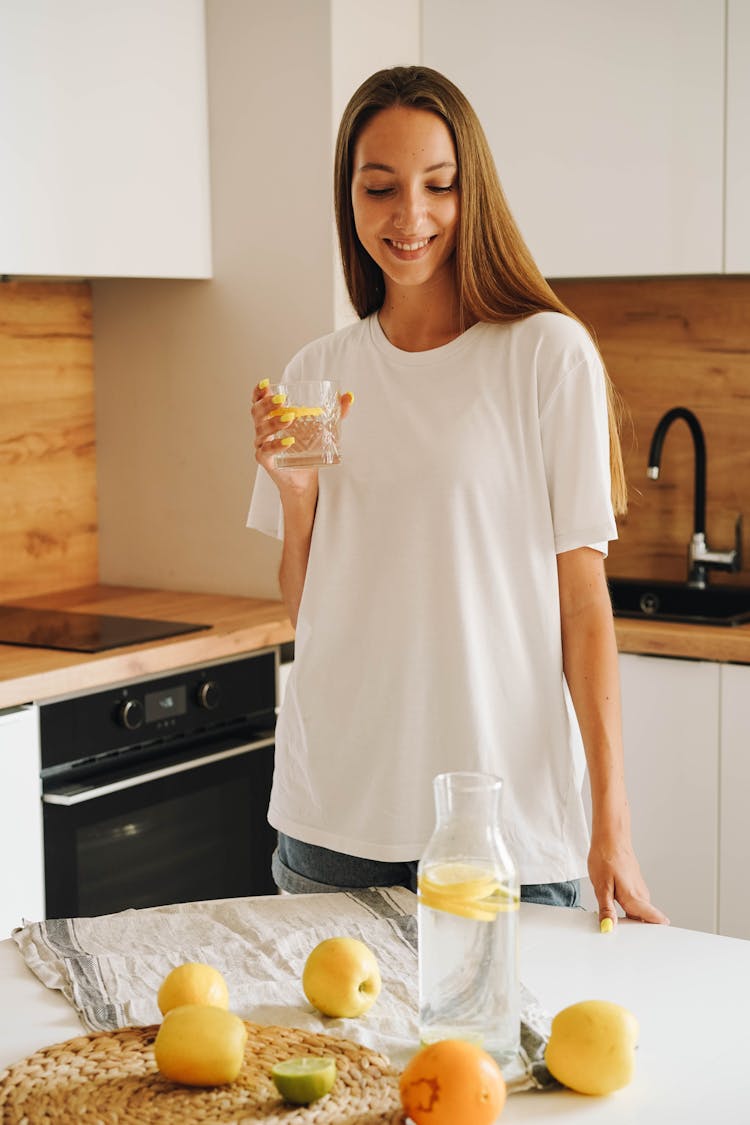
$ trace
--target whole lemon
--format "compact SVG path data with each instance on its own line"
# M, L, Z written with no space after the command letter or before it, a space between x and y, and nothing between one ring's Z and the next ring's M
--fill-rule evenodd
M552 1075L564 1085L578 1092L590 1095L607 1095L627 1085L633 1077L635 1061L634 1052L638 1035L638 1023L634 1015L622 1006L609 1001L591 1000L571 1005L558 1013L552 1021L551 1034L545 1053L545 1060Z
M236 1079L242 1066L247 1033L244 1023L238 1016L221 1008L196 1004L191 1004L171 1009L164 1018L154 1042L154 1054L159 1071L168 1080L193 1086L210 1086L231 1083Z
M325 1015L337 1018L355 1018L363 1015L375 1002L381 990L381 979L376 957L370 948L358 939L346 937L333 937L320 942L309 954L303 971L302 982L304 992L310 1003Z
M227 1009L229 1004L228 988L222 974L216 969L206 964L195 962L189 962L178 966L169 973L162 983L157 996L157 1002L162 1015L166 1015L173 1008L188 1004L202 1004Z

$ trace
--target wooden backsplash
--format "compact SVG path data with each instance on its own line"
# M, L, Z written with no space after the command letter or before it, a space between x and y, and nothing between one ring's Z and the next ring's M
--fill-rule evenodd
M5 601L96 582L98 571L92 302L90 287L87 283L0 282L0 601Z
M695 411L704 427L707 447L707 534L710 545L719 550L732 546L736 513L746 514L743 573L735 576L712 575L711 582L750 584L750 277L556 281L556 291L595 333L611 375L631 414L622 440L630 489L630 513L619 521L620 540L612 545L607 567L610 575L684 579L693 512L693 451L689 431L682 421L675 423L664 444L660 481L650 481L644 476L651 435L662 412L681 404ZM98 571L92 309L90 286L84 283L0 283L0 601L96 582Z
M562 299L593 330L611 376L630 413L623 430L623 449L630 492L629 513L618 521L620 540L612 545L606 569L611 576L685 579L687 547L693 528L694 454L689 428L681 419L672 424L663 446L659 481L648 480L645 473L654 426L665 411L678 405L694 410L703 427L707 451L707 540L712 549L723 550L734 546L734 520L741 511L745 517L742 572L736 575L710 574L712 584L750 584L750 277L704 277L698 278L559 281L552 284Z

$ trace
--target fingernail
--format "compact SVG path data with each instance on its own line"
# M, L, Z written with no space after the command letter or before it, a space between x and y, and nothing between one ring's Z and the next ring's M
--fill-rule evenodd
M285 447L290 446L295 443L295 438L290 436L280 439L281 445Z
M262 390L266 389L269 385L269 379L266 378L258 383L258 389Z
M280 404L285 402L286 398L286 394L278 394L271 397L273 398L270 400L275 404Z
M600 932L604 934L612 932L614 927L614 924L612 919L608 917L605 918L600 921Z
M292 411L288 411L280 414L280 422L288 422L293 421L295 417L295 413Z
M353 392L349 391L346 391L345 394L350 400L350 404L354 402L355 397Z

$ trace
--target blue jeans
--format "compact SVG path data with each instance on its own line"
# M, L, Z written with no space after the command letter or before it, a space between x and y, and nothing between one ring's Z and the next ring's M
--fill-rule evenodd
M413 892L417 890L417 860L393 863L358 858L305 843L279 833L278 846L272 857L272 874L278 889L294 894L329 892L377 886L403 886ZM521 885L521 901L555 906L576 907L580 901L580 880L555 883Z

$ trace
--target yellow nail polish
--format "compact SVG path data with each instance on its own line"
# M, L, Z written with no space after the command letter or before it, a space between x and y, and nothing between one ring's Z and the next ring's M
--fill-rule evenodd
M258 389L262 390L266 389L269 385L270 380L266 378L258 383Z
M612 932L614 927L613 921L610 917L606 917L600 921L600 932L604 934Z
M275 404L283 404L286 400L286 394L278 394L271 397L273 398L270 400Z
M290 446L295 443L295 438L290 436L289 437L285 437L280 440L281 445L285 447Z
M292 411L288 411L280 414L280 421L286 423L294 420L296 414Z

